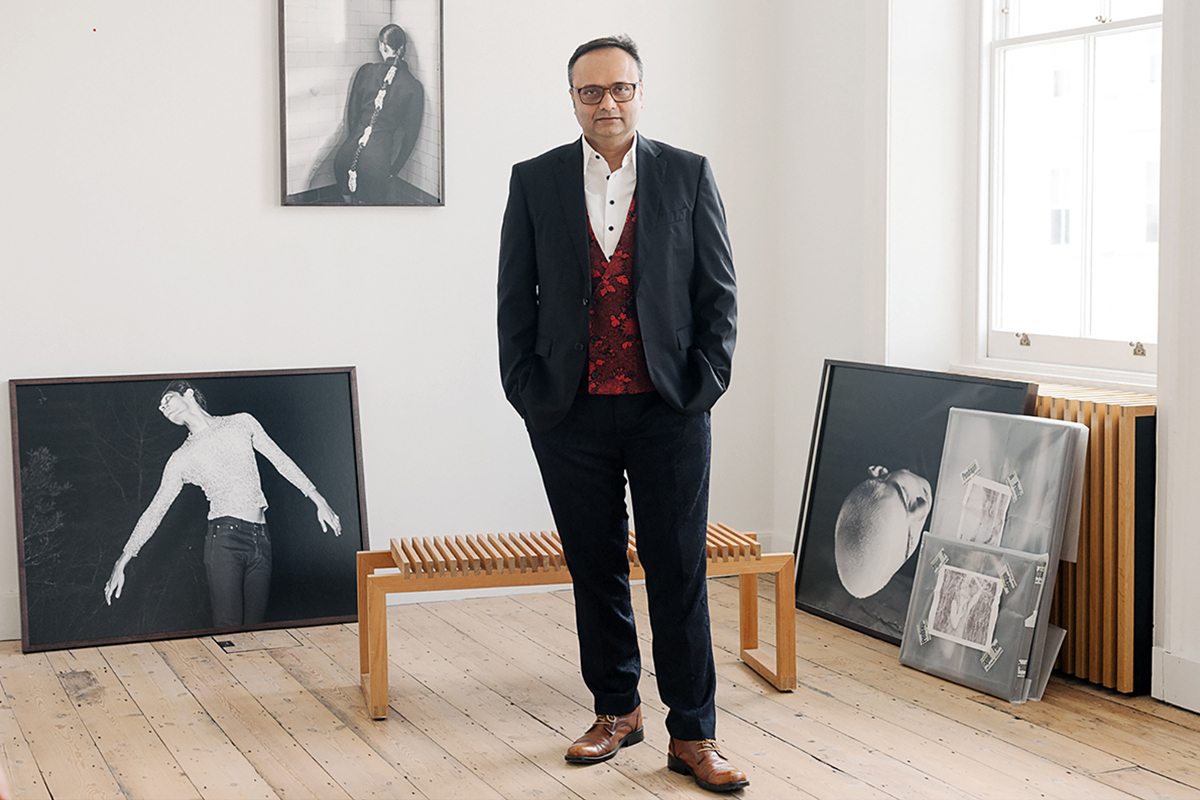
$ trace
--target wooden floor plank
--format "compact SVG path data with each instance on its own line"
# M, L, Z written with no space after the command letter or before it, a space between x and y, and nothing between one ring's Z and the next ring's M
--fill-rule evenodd
M1103 750L1194 788L1200 788L1200 735L1183 738L1175 731L1165 730L1122 715L1098 703L1084 703L1065 694L1050 695L1042 702L1002 709L1014 716ZM981 696L980 701L997 708L1002 701Z
M428 798L477 798L481 800L499 800L502 796L464 766L453 755L405 720L393 717L385 721L372 720L368 714L356 675L340 666L310 638L320 632L338 635L341 644L335 646L352 651L358 646L355 634L343 627L328 629L307 629L292 632L309 645L302 650L281 650L272 652L272 656L300 683L345 725L404 775L409 782ZM324 640L329 643L333 638L327 635Z
M1186 709L1170 705L1146 695L1129 695L1072 677L1055 675L1056 683L1072 687L1077 690L1091 695L1103 701L1118 704L1163 721L1200 733L1200 714Z
M825 722L904 761L922 764L933 774L980 797L1056 796L1125 797L1123 793L1048 761L1023 748L999 742L949 718L900 701L885 692L860 683L849 677L827 671L823 674L808 674L796 694L780 694L760 681L755 688L768 701L780 703ZM714 643L732 656L738 652L737 605L721 602L732 594L731 588L713 588L710 609L714 623ZM952 756L938 750L925 755L903 752L914 743L926 748L930 741L941 744ZM647 619L643 595L637 594L634 601L640 620ZM737 664L728 658L728 674L737 679ZM893 740L903 743L899 749L889 743ZM1038 776L1036 780L1028 779L1031 772ZM928 683L930 676L921 676Z
M588 695L579 677L578 665L532 641L525 633L521 616L534 613L509 599L503 604L488 600L449 604L430 604L430 611L452 623L466 635L488 646L491 660L505 658L531 675L533 687L543 684L553 687L564 695L587 702ZM865 798L886 796L844 774L832 769L779 739L734 718L729 724L729 739L753 754L742 766L749 770L754 791L765 791L771 796L848 797ZM646 758L647 749L640 747L625 751L610 763L652 791L659 792L658 784L647 782L645 775L666 773L664 747L667 735L663 723L665 710L651 699L643 698L647 741L653 748ZM558 718L544 719L544 723L562 731L565 741L579 734L591 719L590 709L579 704L580 712L567 720L571 708L564 708ZM505 694L511 702L527 702L518 694ZM666 778L671 781L676 777L667 773Z
M261 798L279 800L278 796L212 719L151 644L131 644L103 648L101 652L144 716L204 798L224 800L235 798Z
M50 792L43 778L36 759L13 708L14 698L2 689L7 668L20 661L18 642L0 642L0 767L5 771L12 797L24 800L50 800ZM15 655L16 659L5 661L4 655Z
M383 759L368 745L350 731L297 681L266 651L249 651L225 655L210 637L202 641L216 661L221 664L253 695L271 700L263 707L276 721L325 771L346 793L355 798L420 798L420 793L394 767Z
M117 781L128 796L186 800L199 800L201 795L141 713L126 690L96 648L48 653L49 666L55 670L67 698L74 706Z
M812 683L821 669L846 676L858 682L927 709L936 709L981 733L1029 751L1068 770L1091 773L1131 767L1133 762L1019 718L1007 712L1011 704L995 707L979 702L978 692L900 665L894 652L881 652L875 647L862 647L852 640L826 637L820 630L828 623L805 614L803 624L798 624L798 647L801 678Z
M351 797L279 723L263 706L261 701L213 656L212 652L199 640L188 639L158 643L156 648L162 658L209 716L278 795L285 798L347 798Z
M1044 745L1043 738L1017 739L1020 744L998 738L973 726L986 725L982 718L997 715L994 710L965 699L940 713L904 698L895 675L880 681L864 681L860 668L873 660L872 651L847 660L849 664L833 661L843 672L834 671L811 661L800 660L801 684L796 700L779 695L768 687L758 689L766 700L793 705L797 700L807 706L804 696L819 706L826 706L831 719L837 719L843 713L833 701L847 707L868 709L872 715L903 730L907 739L931 739L944 743L971 760L1000 772L1006 777L997 786L1008 786L1014 779L1025 785L1023 791L1061 796L1120 797L1108 787L1097 784L1071 766L1064 766L1047 759L1041 751ZM714 642L736 653L737 637L727 623L736 620L736 610L713 607ZM892 672L906 671L913 682L929 689L930 707L937 708L954 694L938 690L934 684L942 682L890 662ZM1106 756L1101 762L1106 768L1123 763Z
M750 710L747 705L753 702L748 694L732 691L739 685L722 679L718 689L718 708L759 726L765 726L821 761L879 790L899 797L908 796L934 798L965 798L971 795L886 754L837 730L787 709L763 707L761 703L754 703L756 709ZM515 600L534 609L560 624L573 617L573 611L562 592L549 594L517 596ZM722 733L723 715L718 713L718 735L731 760L738 752L737 743L726 739ZM641 688L644 702L654 689L644 681ZM648 636L648 620L640 620L640 636ZM764 723L762 714L770 721Z
M561 735L560 749L553 754L553 762L559 762L567 745L591 723L592 709L580 703L576 677L579 668L572 664L568 666L573 675L559 669L561 659L527 640L518 643L508 638L520 635L495 620L485 620L469 613L462 605L431 604L429 612L450 625L457 633L442 640L457 653L473 653L469 657L488 666L476 676L498 694ZM623 751L606 764L657 797L692 796L693 781L666 770L664 712L643 705L647 744ZM813 798L811 794L774 776L760 775L754 780L755 787L773 797ZM577 771L578 767L566 766L566 770Z
M389 650L389 697L391 712L415 726L504 797L572 798L579 797L533 765L504 740L493 735L470 716L408 672L406 665L420 662L427 652L423 646L413 643L396 643L402 645ZM351 640L351 647L322 645L323 649L346 669L358 669L357 640ZM314 631L314 642L330 634L326 631Z
M538 769L557 783L582 796L589 790L598 791L602 797L621 798L648 798L652 795L606 763L588 771L586 776L563 760L562 753L572 740L545 725L529 710L504 701L491 689L472 674L476 669L499 673L503 665L489 661L481 664L462 657L446 640L458 639L455 630L420 607L389 616L389 636L401 641L421 642L424 649L419 658L405 658L406 648L401 648L400 662L404 669L463 713L467 714L491 736L502 739L526 760L525 770ZM561 702L562 695L555 698L545 691L545 703ZM517 681L526 682L527 678L520 676Z
M1200 800L1200 790L1163 776L1141 767L1132 767L1127 769L1098 774L1094 778L1141 800Z
M690 798L709 795L665 768L666 710L657 692L644 588L633 589L643 660L642 698L647 740L599 766L566 765L562 749L591 722L590 697L580 678L571 591L394 606L388 610L390 714L386 721L369 720L359 687L357 625L345 624L21 656L17 643L0 643L0 757L18 798L85 797L324 797L399 796L418 798ZM1145 698L1125 697L1074 679L1054 677L1042 703L1010 704L897 664L897 647L801 612L796 618L798 690L781 694L739 660L737 579L709 581L721 749L750 775L752 796L801 800L1036 797L1105 799L1200 798L1200 716ZM758 581L760 647L771 653L775 636L771 580Z
M74 798L112 798L125 796L75 708L67 697L46 655L38 654L25 656L7 649L0 656L0 682L51 797Z

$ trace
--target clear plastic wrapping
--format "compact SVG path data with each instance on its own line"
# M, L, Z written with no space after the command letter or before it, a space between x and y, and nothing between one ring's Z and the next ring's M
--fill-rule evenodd
M929 530L923 538L900 651L900 662L1014 702L1040 698L1062 639L1062 631L1048 624L1049 605L1060 557L1075 558L1088 428L1079 423L951 408Z

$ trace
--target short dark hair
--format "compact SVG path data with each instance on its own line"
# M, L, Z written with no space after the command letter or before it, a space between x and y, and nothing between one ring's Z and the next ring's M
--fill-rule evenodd
M578 59L587 53L600 49L615 48L622 50L631 56L637 65L639 76L639 81L643 79L643 65L635 43L628 35L623 34L615 36L610 36L594 39L578 46L568 61L568 83L573 89L573 68Z
M187 380L179 379L170 382L163 391L160 397L160 401L167 393L174 392L182 396L190 389L193 391L193 397L201 408L207 411L207 404L206 399L202 392Z
M403 56L406 48L407 38L405 32L400 26L393 24L388 24L381 29L378 36L379 42L386 45L396 52L398 57Z

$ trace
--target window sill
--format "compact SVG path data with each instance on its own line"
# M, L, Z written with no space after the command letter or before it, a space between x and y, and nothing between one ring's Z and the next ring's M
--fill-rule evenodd
M1059 383L1081 385L1093 388L1110 389L1154 394L1157 389L1157 374L1071 366L1045 363L985 358L974 364L950 364L950 371L971 375L1048 383Z

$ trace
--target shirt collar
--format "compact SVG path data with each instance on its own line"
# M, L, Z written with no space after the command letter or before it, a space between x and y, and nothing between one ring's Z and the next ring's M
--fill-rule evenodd
M609 174L607 162L590 144L585 137L581 137L583 147L584 167L585 174L594 169L603 175ZM634 141L622 160L621 170L630 166L631 177L636 177L637 170L636 159L640 134L635 132Z

